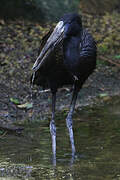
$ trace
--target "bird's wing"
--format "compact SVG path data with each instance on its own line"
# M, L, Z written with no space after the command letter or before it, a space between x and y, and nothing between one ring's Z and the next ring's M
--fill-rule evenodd
M82 31L82 33L80 45L80 57L85 57L92 56L96 55L97 48L96 43L94 39L90 33L85 29Z

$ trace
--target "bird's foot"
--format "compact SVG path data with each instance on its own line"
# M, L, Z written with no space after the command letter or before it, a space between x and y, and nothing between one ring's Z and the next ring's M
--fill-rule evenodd
M72 116L68 114L67 119L66 117L66 122L69 132L70 139L72 151L72 157L76 156L75 155L76 149L75 151L74 138L72 124Z
M50 130L52 141L52 148L53 156L52 161L53 159L53 165L56 166L56 128L54 119L53 118L50 122Z
M70 129L72 128L72 116L68 114L67 118L66 119L66 124L69 130Z
M56 129L55 122L56 121L52 120L50 122L50 129L51 135L57 136L56 135Z

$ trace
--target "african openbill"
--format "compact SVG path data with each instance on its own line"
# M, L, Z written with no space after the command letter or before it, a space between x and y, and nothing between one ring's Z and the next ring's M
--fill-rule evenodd
M70 13L72 14L67 14L62 17L58 23L53 31L51 31L43 37L41 45L41 51L38 57L33 66L32 83L39 85L45 88L47 87L51 89L52 97L52 119L50 123L50 131L52 136L53 152L54 156L56 153L56 136L55 115L55 111L56 93L58 88L64 85L72 85L74 86L72 99L69 112L66 119L66 123L69 130L70 138L72 149L73 156L75 152L74 140L73 136L72 123L72 118L78 93L80 90L83 84L90 74L92 73L96 66L96 52L97 50L95 41L91 35L87 30L82 27L82 23L81 18L78 14L74 13Z

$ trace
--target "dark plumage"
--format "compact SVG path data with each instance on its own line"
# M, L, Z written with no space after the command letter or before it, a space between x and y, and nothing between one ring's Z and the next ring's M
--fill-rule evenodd
M35 71L35 75L34 77L33 84L41 85L45 88L51 88L52 91L57 91L57 88L67 84L74 84L75 82L75 77L79 78L77 83L79 84L83 83L92 72L95 68L96 64L96 44L94 40L90 34L84 29L82 27L81 17L79 15L75 14L67 14L59 21L63 21L65 25L65 31L63 37L63 38L59 44L57 44L51 52L44 65L43 65ZM43 38L41 42L40 52L43 48L46 43L52 32L52 30L50 30ZM40 62L43 59L39 59L39 64Z
M58 88L62 86L67 84L74 85L73 95L69 113L66 120L69 130L72 149L73 154L75 151L74 143L72 133L73 135L72 128L72 116L74 109L78 93L80 89L85 81L95 68L96 64L96 44L92 36L82 27L82 23L81 18L78 14L72 13L74 14L67 14L63 16L60 20L55 29L51 31L43 38L40 49L42 50L36 61L33 67L32 83L42 86L44 88L50 88L52 93L52 119L50 123L50 128L54 145L53 150L54 155L55 153L55 148L56 144L55 143L56 131L54 119L55 117L55 109L56 93Z

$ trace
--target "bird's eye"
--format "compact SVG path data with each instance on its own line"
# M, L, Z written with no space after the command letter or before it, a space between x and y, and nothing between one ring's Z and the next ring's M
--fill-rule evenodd
M68 24L71 24L72 22L73 21L68 21Z

